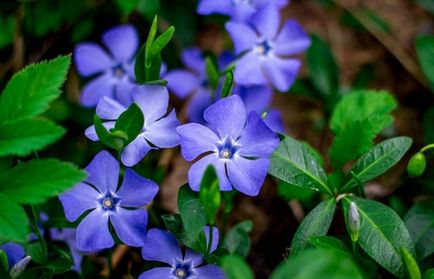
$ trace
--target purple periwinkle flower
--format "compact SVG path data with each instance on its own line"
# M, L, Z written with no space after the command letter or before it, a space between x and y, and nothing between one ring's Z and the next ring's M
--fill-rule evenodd
M139 41L137 33L135 29L132 25L127 24L115 27L105 32L102 36L102 42L107 51L95 43L84 43L78 44L74 51L73 55L76 67L80 75L86 77L97 76L88 82L82 90L81 99L82 106L91 107L95 107L102 98L106 96L117 100L124 105L128 105L130 100L129 92L135 84L134 65L134 60Z
M133 100L140 108L144 116L144 126L140 134L131 142L125 147L121 155L121 161L126 166L132 166L140 162L151 149L170 148L177 146L179 143L179 139L175 129L180 125L174 110L167 114L168 109L169 95L166 87L153 85L135 86L131 91ZM104 97L97 106L96 110L96 114L103 119L108 121L103 124L108 129L114 128L116 119L128 108L120 103L110 98ZM98 140L94 125L85 130L86 137L94 141Z
M168 267L157 267L143 273L139 276L139 279L213 279L226 279L224 272L217 266L209 264L209 265L204 264L202 255L195 252L190 249L186 248L184 253L183 253L179 244L173 235L169 232L158 229L150 229L142 249L142 255L145 260L164 262L170 266ZM217 248L218 242L218 231L215 227L213 230L213 240L211 252Z
M119 239L127 245L138 247L143 245L146 234L146 228L148 216L144 206L151 202L158 191L158 185L151 180L140 176L128 167L125 171L122 183L118 190L118 183L120 168L118 161L106 151L100 151L85 169L88 174L88 178L59 197L64 209L67 220L74 223L85 211L90 211L81 221L77 228L76 235L77 249L84 251L94 251L112 247L115 243L109 229L109 221L113 227Z
M238 61L234 73L236 82L241 85L261 85L270 84L280 91L284 92L288 90L295 80L301 64L298 59L288 57L302 52L310 46L310 38L295 20L290 20L286 21L279 33L280 18L279 11L270 4L253 16L252 21L253 28L249 25L241 23L229 22L226 24L226 28L234 43L236 55L241 55Z
M197 12L202 15L219 14L226 15L230 17L232 21L245 22L249 20L253 14L264 7L269 4L273 5L277 8L282 8L288 4L288 0L217 0L201 0L198 7Z
M2 245L0 245L0 250L2 250L5 252L8 259L9 268L11 268L16 264L25 256L25 252L23 247L21 245L11 242L9 242Z
M176 128L180 138L181 151L184 158L189 161L193 160L201 155L206 155L192 165L188 173L189 186L195 191L199 190L202 177L208 165L213 165L217 173L220 189L227 192L234 188L247 195L256 196L259 192L267 174L269 163L269 157L279 143L279 139L266 125L259 115L253 111L247 113L244 103L238 95L221 99L207 108L204 113L204 117L209 127L194 123L186 124Z

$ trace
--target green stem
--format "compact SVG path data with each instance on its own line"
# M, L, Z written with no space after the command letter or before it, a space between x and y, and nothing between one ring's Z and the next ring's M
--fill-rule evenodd
M43 238L38 225L38 221L39 219L36 213L36 211L33 205L30 206L31 210L32 217L31 220L31 225L32 229L36 235L42 246L44 253L45 257L48 253L48 250L47 245L44 238Z
M428 151L429 149L433 149L434 147L434 143L432 144L427 145L420 150L422 152Z

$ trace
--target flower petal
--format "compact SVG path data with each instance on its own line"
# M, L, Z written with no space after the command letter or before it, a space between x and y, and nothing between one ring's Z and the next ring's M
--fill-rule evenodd
M261 37L273 40L275 37L279 28L280 22L280 14L278 8L274 5L268 5L260 10L254 15L252 19L252 23L261 36Z
M142 250L142 255L145 260L160 261L168 264L172 266L174 265L176 260L182 260L183 256L179 244L175 238L172 234L166 231L158 229L150 229L144 242Z
M253 48L255 44L258 39L256 32L252 28L245 24L232 22L225 23L225 27L231 38L234 44L235 50L236 55L238 55L245 51Z
M119 26L115 27L105 32L102 37L102 40L105 45L110 51L114 58L119 62L127 62L133 59L138 47L138 37L137 32L133 26L129 24Z
M198 48L187 48L182 52L181 59L183 63L187 68L193 70L197 75L205 77L205 62L202 51Z
M111 247L115 244L113 239L110 233L109 228L108 220L109 218L108 214L101 209L95 209L86 216L77 227L77 248L83 251L95 251Z
M114 94L115 86L116 81L110 73L106 73L90 81L83 87L80 98L80 102L83 106L88 107L95 107L103 97L107 97L114 98Z
M121 104L117 101L113 99L108 97L105 97L101 99L101 100L98 104L96 110L96 114L101 118L107 120L116 120L120 115L122 113L126 110L126 107Z
M115 88L115 92L116 100L118 100L123 105L128 107L133 101L132 93L132 89L136 86L138 86L133 82L131 81L129 77L125 76L119 80Z
M11 242L9 242L2 245L0 245L0 250L2 250L5 252L8 259L8 263L10 267L14 266L17 263L25 256L25 252L23 247L21 245Z
M306 34L300 25L294 20L287 20L284 25L276 39L275 44L274 51L279 55L285 56L286 55L291 55L301 53L309 47L311 43L310 37Z
M124 178L121 186L119 190L116 194L120 199L119 204L120 206L133 207L142 207L150 203L154 198L158 192L159 188L155 182L150 179L143 177L139 175L128 167L125 171Z
M188 104L187 109L187 114L189 121L190 122L194 123L205 124L205 120L203 118L203 114L205 110L208 106L212 104L211 93L209 89L201 88L199 88L196 92L191 98Z
M95 43L81 43L83 44L78 44L74 50L73 56L74 60L77 70L81 75L86 77L95 74L100 73L104 71L113 67L114 63L107 53L98 45Z
M225 274L221 268L215 265L214 265L208 264L210 265L207 265L196 268L197 278L204 279L224 279L228 278L225 276Z
M139 279L160 279L171 278L172 268L168 267L156 267L141 274L138 278Z
M190 123L179 126L176 130L180 138L181 151L183 156L185 160L190 161L194 159L198 156L206 152L218 152L216 145L221 140L210 129L202 125L194 123Z
M244 23L248 22L251 18L257 11L258 10L249 3L243 3L243 1L242 1L238 3L237 3L234 8L234 12L232 14L231 20L238 22L244 22Z
M85 136L89 139L93 141L99 141L99 139L95 129L95 126L93 125L89 127L85 130ZM104 123L103 122L103 126L108 130L113 129L115 125L115 121L109 121Z
M198 6L197 13L203 15L218 14L229 15L231 14L233 10L233 6L231 0L201 0Z
M96 155L90 163L85 169L88 174L88 176L85 181L98 189L99 192L103 194L110 192L111 193L115 193L118 185L119 171L120 171L118 162L109 152L105 151L101 151Z
M116 213L110 214L110 220L117 235L122 242L130 246L137 247L141 247L143 244L146 237L146 229L148 218L147 210L143 209L129 210L121 207L116 208Z
M145 125L148 124L148 125L166 115L168 106L169 96L166 86L150 85L140 85L142 86L137 86L132 90L133 98L142 111L145 119Z
M266 59L262 59L256 54L252 50L240 58L236 66L234 74L235 80L238 84L243 85L263 85L268 84L264 77L264 73L262 72L261 65Z
M266 108L270 105L272 98L273 93L270 87L264 86L258 85L260 86L239 86L237 94L241 97L245 105L248 112L255 111L259 114L265 111Z
M204 118L209 124L210 128L218 132L221 139L228 137L232 137L232 139L237 139L241 133L244 126L246 122L246 109L243 102L240 97L236 95L231 96L223 99L221 99L207 108L204 113Z
M219 243L219 231L217 227L213 227L213 236L211 248L210 252L212 253L213 252L216 250ZM207 244L210 238L210 227L205 225L204 230L207 242Z
M221 191L228 191L232 190L232 186L226 175L225 160L219 159L215 154L211 154L202 158L198 161L192 165L188 172L188 176L189 184L192 190L196 191L200 191L200 184L203 176L206 169L209 165L213 165L215 167L217 175L219 182L219 187Z
M275 149L279 143L279 139L276 134L272 131L267 126L262 119L256 112L253 111L249 113L246 126L241 136L237 142L241 147L237 154L247 157L251 157L268 158L272 153Z
M169 148L177 146L179 143L179 138L176 132L176 128L181 124L177 118L175 110L172 110L168 115L162 118L157 121L151 123L145 127L145 131L143 132L143 136L150 142L154 145L161 148Z
M267 77L271 82L276 89L282 92L288 91L291 86L294 82L296 78L298 72L301 65L300 61L296 59L283 59L275 57L269 59L262 65L264 72Z
M134 166L135 165L142 160L151 149L153 149L147 142L145 138L141 135L140 135L125 147L121 155L121 160L124 165L128 167Z
M183 99L195 90L200 85L200 81L198 76L186 70L172 70L166 74L164 78L166 79L168 83L167 85L171 92L172 92L177 96L182 99Z
M264 120L265 123L273 132L278 133L284 133L285 129L281 114L279 110L273 108L267 111L267 115Z
M234 188L243 193L250 196L257 196L265 180L267 174L269 163L269 159L262 159L250 160L239 156L236 160L229 160L227 163L227 172L230 180Z
M59 198L63 206L66 218L68 221L73 222L79 218L82 214L88 210L96 208L98 205L98 198L102 195L92 187L84 183L79 183L71 189L64 193L59 196Z

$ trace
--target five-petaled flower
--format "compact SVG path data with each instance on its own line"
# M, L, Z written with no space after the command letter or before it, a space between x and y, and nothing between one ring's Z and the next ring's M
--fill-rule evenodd
M169 232L158 229L150 229L142 249L142 255L145 260L156 261L167 263L171 267L160 267L154 268L141 274L139 279L158 279L162 278L179 279L224 279L226 278L223 271L217 266L209 264L210 265L204 265L202 255L195 252L190 249L186 248L184 253L183 253L179 244L173 235ZM211 252L217 248L218 242L218 231L215 227L213 230L213 242L211 246ZM205 228L205 229L205 234L208 238L209 227Z
M85 169L88 174L88 178L59 197L63 206L67 220L74 223L85 212L91 210L81 221L77 228L76 236L77 248L84 251L93 251L111 247L115 244L109 229L109 221L120 240L130 246L141 247L144 242L148 217L147 212L144 206L151 202L158 191L158 185L151 180L140 176L128 167L125 171L122 183L118 190L118 183L120 168L118 161L106 151L100 151Z
M199 191L201 179L208 165L213 165L217 172L220 189L225 192L234 188L243 193L255 197L259 192L266 176L269 164L269 157L279 143L278 137L269 129L261 118L256 112L252 111L247 114L245 106L238 95L233 96L222 99L207 108L204 113L204 119L208 122L208 127L194 123L185 124L177 128L180 140L182 154L185 159L190 161L203 154L205 155L200 160L193 164L188 173L189 184L193 190Z
M226 28L234 43L236 55L241 55L238 61L235 70L235 81L239 84L243 85L262 84L267 84L271 83L276 89L283 92L288 90L295 80L301 64L299 60L294 58L288 58L288 56L301 53L310 46L310 38L296 21L292 20L286 21L279 33L280 18L278 10L271 4L254 15L252 19L253 28L249 25L241 23L229 22L226 24Z
M144 127L137 137L125 147L121 155L121 160L124 165L128 166L132 166L140 162L151 149L166 148L176 147L179 143L179 139L175 129L180 125L174 109L167 115L169 95L166 87L153 85L135 86L131 91L133 100L140 108L144 116ZM104 97L97 106L96 110L96 114L103 119L109 120L103 124L108 129L114 128L116 119L128 108L120 103L110 98ZM85 130L86 137L94 141L98 140L94 125Z
M102 42L109 52L102 48L97 43L84 43L78 44L73 53L75 64L79 73L84 77L97 76L86 84L82 91L81 98L81 103L87 107L95 107L101 99L105 96L113 98L125 105L129 105L131 101L130 91L135 84L134 65L135 55L137 51L139 42L137 33L135 29L132 25L127 24L113 28L105 32L102 37Z
M282 8L288 4L288 0L217 0L201 0L198 7L197 12L202 15L219 14L230 16L232 21L243 22L247 22L251 17L254 13L261 9L270 4L275 6L277 8Z

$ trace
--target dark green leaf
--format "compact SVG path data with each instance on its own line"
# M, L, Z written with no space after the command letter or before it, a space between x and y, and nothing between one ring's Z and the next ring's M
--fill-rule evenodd
M232 94L232 90L233 86L234 78L233 70L231 70L227 72L226 75L222 89L221 97L224 98L229 96Z
M25 156L30 154L31 152L40 150L59 139L65 132L63 128L45 119L28 119L0 124L0 156L14 155Z
M139 0L115 0L115 2L119 8L123 15L128 15L133 11L134 11L138 4Z
M311 199L317 192L310 189L304 188L299 187L291 185L285 182L281 181L278 185L278 194L283 198L288 201L295 199L297 199L303 202L303 201L307 201Z
M224 270L226 274L228 279L253 279L254 277L253 273L251 269L248 264L244 261L244 259L239 256L235 255L226 255L221 259L221 263L220 264Z
M208 57L205 58L206 68L207 77L211 88L216 89L218 86L220 77L218 69L216 64L215 61L208 56Z
M27 217L25 212L23 208L12 201L9 196L0 193L0 239L10 241L25 242L29 233L29 229L27 225Z
M299 254L309 243L309 237L322 236L326 235L333 219L334 212L336 207L336 202L334 198L331 198L322 202L313 209L305 218L298 228L292 240L291 247L291 256Z
M253 227L253 223L249 220L246 220L234 226L226 235L224 239L222 247L227 249L231 254L237 254L242 257L245 258L248 254L250 250L251 242L248 233L250 233Z
M303 187L328 194L332 195L332 192L328 185L327 175L318 162L315 157L304 144L301 143L286 135L283 141L282 140L274 152L271 157L271 162L269 170L270 174L294 186Z
M411 279L421 279L421 273L418 265L416 261L412 255L405 247L401 247L401 250L400 248L402 258L407 270L408 276Z
M0 193L7 196L9 200L18 203L24 203L31 204L40 203L51 197L58 195L85 178L85 172L78 169L72 164L63 162L53 159L45 159L41 160L33 160L29 162L18 165L0 177Z
M415 43L416 45L416 51L419 62L421 66L422 70L430 83L432 89L434 90L434 36L426 35L422 35L417 38Z
M103 124L100 118L95 114L94 119L94 124L95 128L99 141L100 141L107 146L112 148L118 151L122 150L124 143L128 140L128 136L123 132L121 131L117 131L114 133L109 132L103 125Z
M31 256L32 260L33 261L41 265L42 265L46 264L47 260L47 250L44 246L42 242L38 240L33 242L24 244L23 246L25 250L25 254L29 256Z
M1 49L8 46L12 44L13 39L14 35L15 22L15 18L13 15L7 16L7 17L2 14L0 18L0 29L2 34L0 37L0 49Z
M0 278L7 278L7 275L9 268L8 260L6 252L2 250L0 250Z
M216 215L220 207L221 201L221 195L217 175L214 167L211 165L207 167L207 168L202 178L199 195L200 201L204 209L207 216L208 222L210 224L214 224Z
M203 230L207 222L205 211L203 206L200 202L197 193L190 190L189 185L185 185L180 188L178 195L178 206L184 227L186 233L190 239L196 239Z
M309 237L308 239L310 243L311 244L317 248L320 248L328 250L332 250L334 251L343 253L347 255L351 255L351 253L348 249L346 245L340 240L334 237L328 236L317 236L315 237Z
M49 107L49 103L60 95L60 88L64 82L71 60L71 56L62 56L55 59L28 66L13 76L7 85L0 97L0 122L13 121L21 120L35 116L45 111Z
M427 272L424 273L424 277L422 278L427 279L434 279L434 268L431 268L425 271Z
M360 183L364 183L384 173L397 163L401 159L411 146L412 142L411 138L405 137L396 137L384 141L374 146L355 163L350 172L353 172L357 179L350 175L348 175L346 182L342 188L341 192L347 191L356 186Z
M434 123L434 107L430 107L423 115L423 121L422 119L423 130L425 141L425 143L430 143L434 142L434 125L431 124Z
M401 257L400 248L404 247L412 254L414 254L414 246L412 240L408 231L404 224L397 214L390 208L378 202L348 196L343 198L344 212L348 213L350 203L353 202L357 205L360 218L360 231L358 243L362 249L382 266L389 271L399 277L405 276L405 267ZM346 219L349 214L345 214Z
M120 115L116 122L114 129L122 131L127 135L128 140L123 144L125 145L129 143L137 137L142 130L144 126L144 117L142 112L138 105L134 103L129 106L129 108Z
M139 3L137 8L140 14L141 13L146 19L150 20L157 14L160 8L160 0L139 0Z

